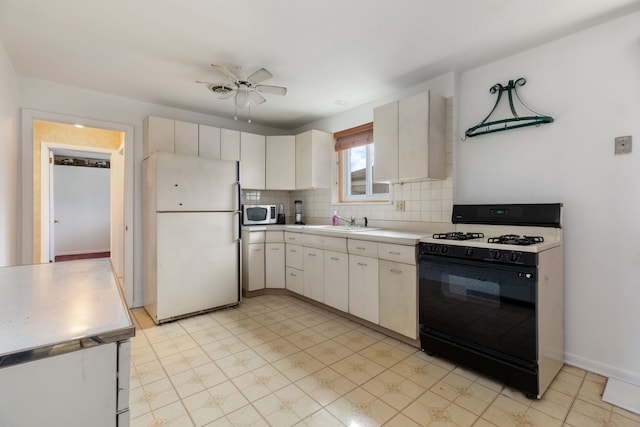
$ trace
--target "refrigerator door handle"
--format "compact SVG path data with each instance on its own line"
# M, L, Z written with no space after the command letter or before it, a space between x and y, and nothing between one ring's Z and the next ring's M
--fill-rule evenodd
M237 242L241 242L242 234L241 214L241 212L239 211L235 211L237 212L233 212L237 215L237 228L238 232L237 236L239 236L234 240Z

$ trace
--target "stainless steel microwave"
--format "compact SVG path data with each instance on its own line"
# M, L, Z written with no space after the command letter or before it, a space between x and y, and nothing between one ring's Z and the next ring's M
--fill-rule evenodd
M276 205L243 205L242 214L243 212L243 225L275 224L277 216L276 215Z

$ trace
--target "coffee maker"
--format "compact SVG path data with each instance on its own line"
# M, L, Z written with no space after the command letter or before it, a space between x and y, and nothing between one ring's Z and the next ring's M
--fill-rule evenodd
M295 224L298 225L304 225L304 223L302 220L302 200L296 200L294 201L295 207Z
M277 224L284 224L286 223L284 209L284 204L279 202L278 207L277 220Z

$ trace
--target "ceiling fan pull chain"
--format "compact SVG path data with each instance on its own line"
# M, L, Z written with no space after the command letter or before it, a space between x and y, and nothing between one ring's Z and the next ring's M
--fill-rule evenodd
M248 123L251 123L251 104L249 104L248 107Z

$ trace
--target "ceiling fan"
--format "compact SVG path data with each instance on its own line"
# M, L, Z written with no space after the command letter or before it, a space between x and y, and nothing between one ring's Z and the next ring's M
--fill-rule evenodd
M213 68L223 75L228 78L229 82L225 83L215 83L204 81L196 81L196 83L207 85L209 90L219 95L218 99L225 99L234 98L235 108L250 108L251 105L258 105L267 101L259 92L283 95L287 94L287 88L279 86L267 85L260 84L260 83L274 76L268 70L261 68L243 80L230 71L225 67L221 65L211 64Z

